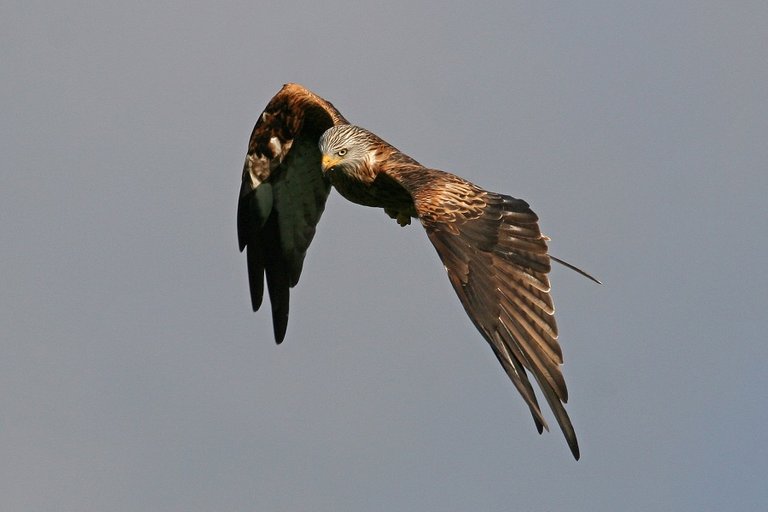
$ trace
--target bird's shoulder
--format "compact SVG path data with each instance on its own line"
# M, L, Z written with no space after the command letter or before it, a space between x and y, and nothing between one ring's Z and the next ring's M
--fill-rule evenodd
M256 122L248 144L248 156L253 162L252 168L254 176L250 176L257 184L269 178L272 172L287 155L297 138L307 138L316 143L322 133L333 125L348 123L331 103L298 84L288 83L271 99ZM244 173L243 179L248 178Z
M417 165L400 165L388 174L406 189L411 195L419 217L425 225L450 222L463 222L481 216L489 201L489 192L461 177L451 173L437 169L428 168Z

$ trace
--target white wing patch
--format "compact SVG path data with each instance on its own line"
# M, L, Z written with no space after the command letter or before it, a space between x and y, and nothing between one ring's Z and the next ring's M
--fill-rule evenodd
M279 140L276 136L270 138L268 145L273 155L282 157L281 152L282 152L282 148L281 144Z
M250 184L250 190L253 190L259 186L262 181L258 176L259 170L263 170L266 165L266 161L265 157L258 157L253 154L248 154L246 157L244 175L247 173Z

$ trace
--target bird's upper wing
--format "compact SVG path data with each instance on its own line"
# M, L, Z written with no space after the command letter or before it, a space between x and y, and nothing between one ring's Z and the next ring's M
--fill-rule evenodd
M533 374L553 412L575 458L579 459L579 450L574 430L562 403L567 402L567 388L560 369L562 359L549 284L550 259L545 238L540 232L537 216L525 201L486 191L452 174L422 168L396 174L396 179L412 195L417 213L444 265L453 286L471 320L491 346L498 359L529 407L539 431L547 427L526 371Z
M299 279L304 259L330 190L330 183L322 176L318 140L324 131L334 125L348 123L330 103L297 84L286 84L271 100L259 118L252 132L242 177L237 216L239 246L241 251L247 248L247 261L251 299L254 311L258 310L262 303L265 273L271 303L275 339L279 343L283 340L287 325L289 305L289 288L295 286Z

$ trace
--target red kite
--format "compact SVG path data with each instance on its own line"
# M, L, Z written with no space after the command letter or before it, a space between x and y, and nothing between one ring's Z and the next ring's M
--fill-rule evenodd
M547 239L539 229L538 218L525 201L483 189L453 174L425 167L365 129L349 124L333 105L297 84L286 84L268 104L251 134L242 180L237 219L240 250L246 249L252 307L256 312L262 304L265 274L271 305L276 343L283 341L288 320L289 291L299 280L303 262L332 185L347 199L360 205L380 207L403 227L418 218L435 247L456 292L470 319L491 348L531 411L539 433L548 428L527 373L532 373L563 432L574 457L579 459L579 449L573 426L563 406L569 397L560 367L563 363L548 276L552 259L598 281L580 270L548 254Z

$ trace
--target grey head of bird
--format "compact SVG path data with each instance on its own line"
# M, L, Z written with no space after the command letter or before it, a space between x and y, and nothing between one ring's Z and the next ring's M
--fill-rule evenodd
M321 152L321 166L324 174L339 172L362 181L367 177L372 177L379 139L366 130L355 125L338 125L330 128L324 132L319 141L319 148Z

